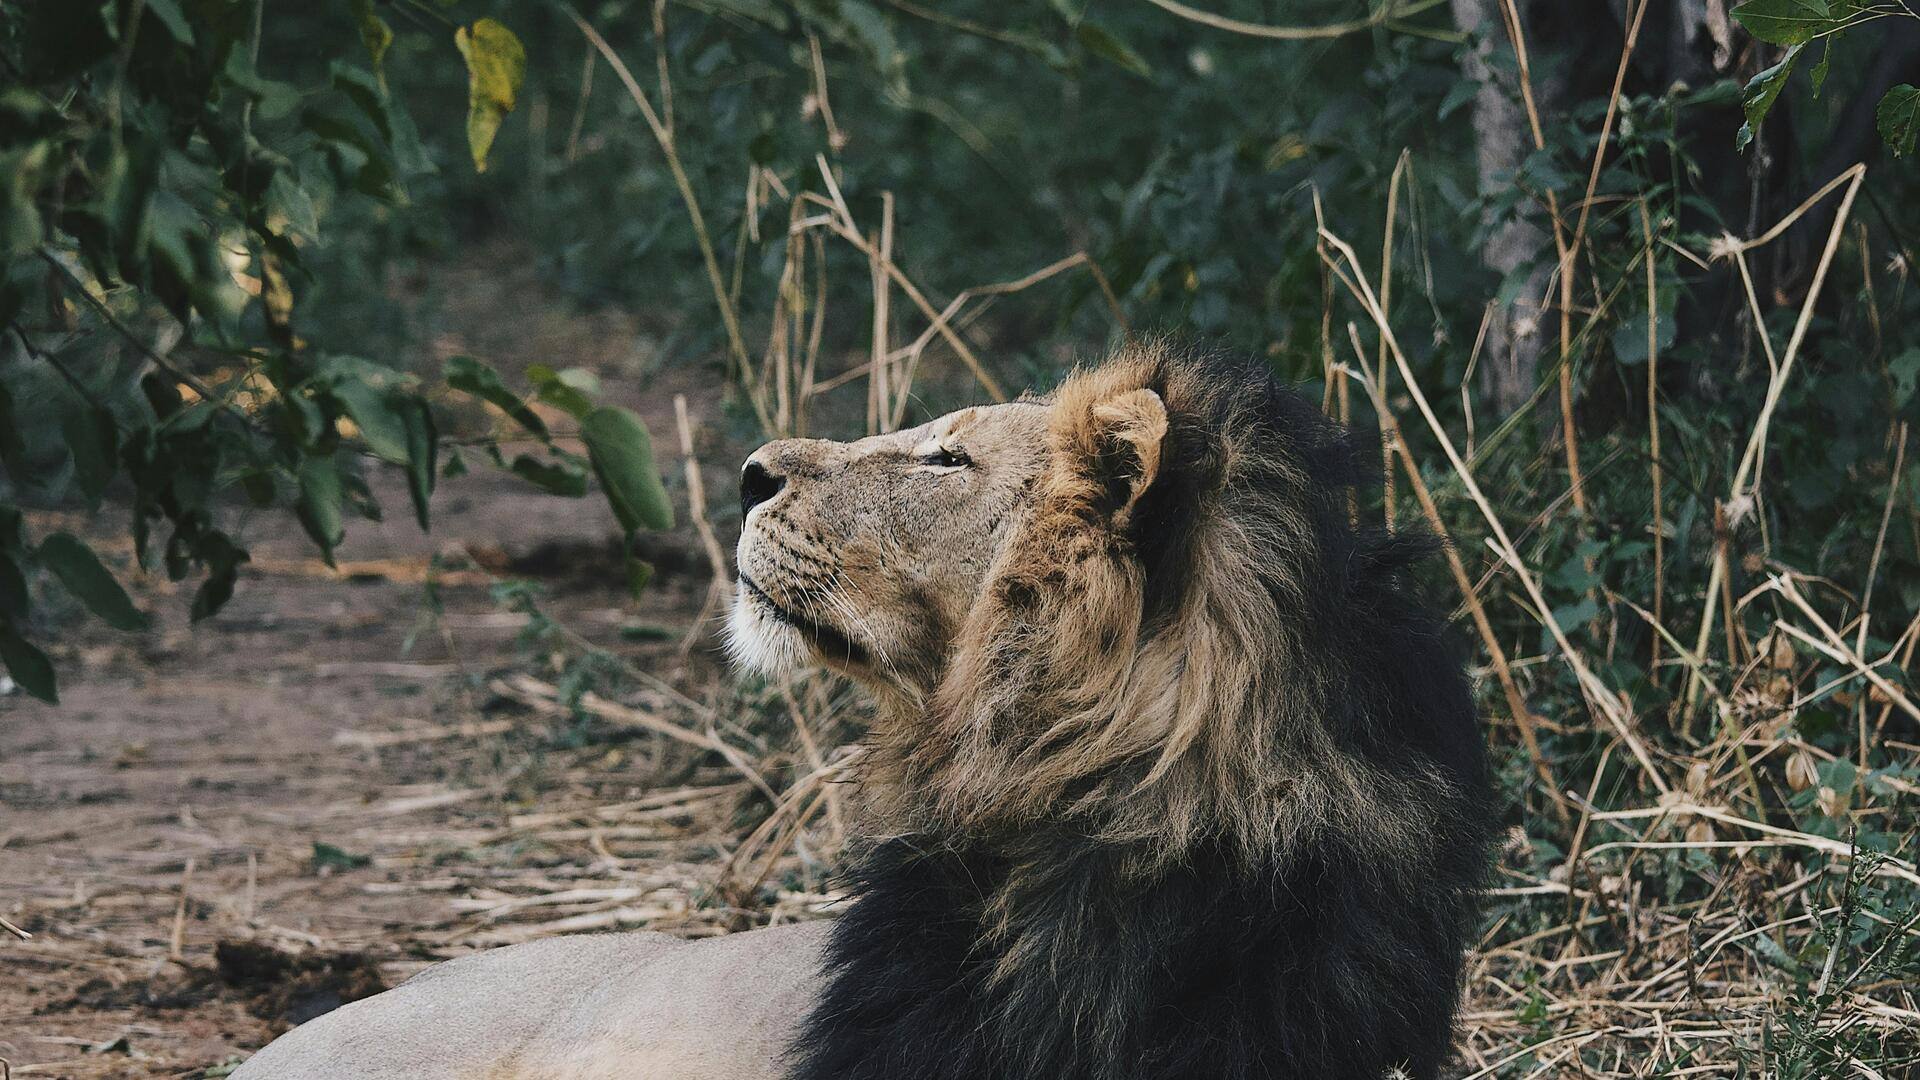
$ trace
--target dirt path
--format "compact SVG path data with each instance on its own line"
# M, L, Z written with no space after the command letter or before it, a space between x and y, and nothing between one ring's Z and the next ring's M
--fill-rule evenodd
M503 475L477 473L442 488L433 535L421 536L394 487L387 523L356 522L339 554L345 578L328 573L289 520L262 517L244 529L255 559L231 605L208 625L186 627L187 594L156 577L135 588L156 627L130 637L82 620L60 626L53 651L63 677L63 704L55 710L16 694L0 697L0 914L35 936L0 940L0 1054L16 1077L200 1076L242 1056L294 1022L405 976L434 958L547 933L635 925L704 934L763 919L714 902L716 870L738 843L741 805L754 791L739 771L714 765L632 719L582 719L539 703L537 682L557 673L515 643L529 621L489 595L494 578L530 578L548 591L541 610L662 683L630 690L621 700L644 715L696 730L704 701L725 693L709 648L680 646L706 596L711 574L688 529L661 540L658 579L642 602L623 595L615 526L600 500L556 500ZM441 334L435 352L475 351L509 369L535 360L594 366L613 397L641 408L674 475L672 393L699 389L697 373L645 370L631 326L513 310L510 289L474 268L455 308L489 329L479 342ZM424 622L423 576L435 552L469 552L471 568L442 577L438 623ZM711 445L709 486L724 499L739 446ZM717 415L711 392L694 399L696 415ZM97 537L125 518L108 510ZM29 526L37 534L57 523L44 514Z

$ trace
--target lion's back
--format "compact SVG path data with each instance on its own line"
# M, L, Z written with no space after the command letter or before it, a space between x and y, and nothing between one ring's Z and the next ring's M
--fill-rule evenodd
M555 938L493 950L432 967L391 991L343 1007L283 1035L237 1070L233 1080L635 1080L663 1076L684 1080L772 1080L792 1023L804 1009L818 969L818 942L825 924L804 924L691 943L652 932Z

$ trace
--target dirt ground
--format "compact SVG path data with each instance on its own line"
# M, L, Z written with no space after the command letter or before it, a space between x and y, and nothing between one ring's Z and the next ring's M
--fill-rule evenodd
M34 936L25 942L0 933L0 1055L15 1077L213 1076L295 1022L398 981L433 960L542 934L638 925L697 935L809 913L827 898L798 892L769 912L730 909L715 888L737 850L750 769L717 768L673 734L720 722L725 688L708 623L696 626L712 577L705 553L685 524L650 550L659 574L643 600L625 596L616 527L602 500L549 497L513 478L479 469L441 487L432 535L420 534L392 477L381 480L388 521L352 523L337 573L326 569L288 514L261 515L241 528L254 559L228 609L198 628L185 621L191 586L128 574L154 629L124 636L89 620L65 620L53 638L64 702L52 709L15 692L0 698L0 915ZM598 370L611 398L643 412L670 477L681 473L671 398L688 393L723 544L729 542L733 467L746 447L725 439L710 375L687 369L648 370L646 336L617 316L574 317L484 263L455 269L435 353L473 352L511 371L535 361ZM542 612L652 679L586 722L546 700L556 668L517 642L529 619L493 599L494 580L529 579L545 589ZM38 514L30 529L81 528L109 543L126 516L109 506L91 526L80 515ZM437 581L442 617L426 621L425 581L432 556L448 552L465 565ZM768 863L758 877L778 884L785 869Z

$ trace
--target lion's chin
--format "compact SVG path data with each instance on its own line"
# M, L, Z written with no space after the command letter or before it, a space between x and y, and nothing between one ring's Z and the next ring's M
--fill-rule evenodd
M727 623L726 646L732 661L744 668L769 677L776 677L797 672L809 665L810 652L802 632L778 614L756 589L743 582L737 584Z

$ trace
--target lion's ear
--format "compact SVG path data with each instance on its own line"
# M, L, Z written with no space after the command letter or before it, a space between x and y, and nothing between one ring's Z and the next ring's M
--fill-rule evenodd
M1099 459L1094 465L1114 499L1114 523L1124 526L1138 501L1159 476L1164 441L1168 428L1168 414L1162 398L1153 390L1142 388L1115 395L1095 403L1090 412Z

